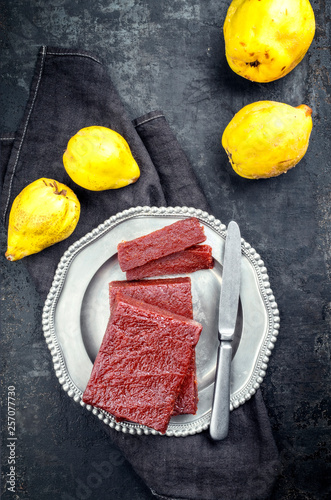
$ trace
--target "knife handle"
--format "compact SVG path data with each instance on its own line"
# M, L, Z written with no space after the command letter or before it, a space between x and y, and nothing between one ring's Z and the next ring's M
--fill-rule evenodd
M218 356L216 374L214 389L214 395L210 426L210 436L215 440L222 440L228 435L230 408L230 381L232 352L232 341L221 341L218 348Z

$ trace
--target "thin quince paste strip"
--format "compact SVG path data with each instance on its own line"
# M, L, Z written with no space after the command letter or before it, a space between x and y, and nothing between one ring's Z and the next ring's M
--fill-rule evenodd
M212 248L208 245L195 245L189 248L160 258L146 263L144 265L131 269L126 272L126 276L127 280L135 280L150 277L179 274L186 274L205 269L213 269L214 261L212 255Z

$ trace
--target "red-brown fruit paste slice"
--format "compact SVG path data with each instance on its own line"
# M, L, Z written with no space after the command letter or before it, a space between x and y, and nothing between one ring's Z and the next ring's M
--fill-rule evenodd
M176 278L156 279L136 281L131 282L127 281L113 281L109 283L109 291L110 309L112 309L115 302L116 293L123 293L128 296L144 302L148 304L151 304L183 316L193 319L193 313L191 289L191 279L187 277Z
M187 277L173 278L144 280L131 282L125 281L112 281L109 285L109 289L110 309L112 310L114 305L117 293L123 293L127 296L131 297L149 304L152 304L183 316L193 319L193 313L191 289L191 280L188 276ZM195 414L197 410L198 397L196 375L195 352L193 350L190 365L175 403L173 415L186 414Z
M192 351L199 339L202 326L195 321L169 312L157 307L118 294L102 343L93 367L90 379L83 395L83 402L102 409L121 419L129 420L153 428L161 433L165 433L174 409L175 402L192 358Z
M202 242L206 240L206 236L204 232L204 228L197 218L191 217L192 218L183 219L148 234L132 240L119 243L117 248L118 252L118 259L121 270L125 271L142 265L149 261L183 250L191 246Z
M208 245L195 245L189 248L152 261L148 262L141 266L131 269L126 272L126 276L127 280L135 280L150 277L179 274L185 274L204 269L213 269L214 261L212 255L212 248Z

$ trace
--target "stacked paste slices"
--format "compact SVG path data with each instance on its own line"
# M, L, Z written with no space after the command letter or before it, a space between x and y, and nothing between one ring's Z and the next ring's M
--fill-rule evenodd
M160 432L165 433L171 417L185 413L195 413L197 409L197 390L195 356L195 348L202 330L202 325L193 320L193 313L190 277L133 281L114 281L109 284L110 316L104 337L92 370L90 379L83 395L83 401L111 413L118 420L127 420L150 427ZM129 242L123 242L118 245L118 258L122 271L141 271L141 267L150 264L159 268L157 261L195 247L203 254L209 254L209 250L200 249L208 245L197 245L206 239L203 227L196 217L182 220ZM208 267L201 267L201 263L190 268L189 273L199 269L212 267L212 256L210 251ZM173 265L167 268L174 270Z
M118 259L122 271L126 272L126 276L128 280L140 279L148 277L173 274L190 273L202 269L210 269L213 267L212 248L208 245L198 245L206 240L206 236L204 232L204 228L197 218L191 217L186 219L180 220L161 229L130 241L121 242L118 246Z
M84 402L105 410L121 420L123 419L142 424L164 433L173 414L176 401L190 367L195 348L202 329L201 325L195 321L118 293L116 296L112 311L103 340L94 364L91 376L83 396Z
M109 286L110 308L113 309L116 299L117 294L120 293L166 310L173 313L177 314L193 320L193 312L191 288L191 280L187 277L177 278L146 280L130 282L124 281L112 281ZM187 414L195 414L197 410L197 404L198 400L196 376L195 351L193 349L190 363L180 391L177 397L172 415Z

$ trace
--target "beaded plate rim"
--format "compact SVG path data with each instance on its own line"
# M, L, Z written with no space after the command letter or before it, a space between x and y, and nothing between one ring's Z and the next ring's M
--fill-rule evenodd
M112 216L90 232L71 245L63 255L57 267L52 284L43 307L42 324L45 340L50 351L56 376L65 392L78 403L106 424L118 431L133 434L159 434L159 432L142 425L129 422L116 422L115 418L105 411L85 404L82 400L82 392L72 380L65 363L62 351L57 338L54 323L54 314L58 298L61 292L69 266L78 253L88 245L119 224L131 218L147 216L166 217L197 217L201 222L215 231L224 239L226 238L226 226L217 218L205 211L191 207L160 207L138 206L123 211ZM267 366L279 332L280 320L278 307L270 285L269 277L264 262L256 250L242 238L241 240L242 254L247 258L254 269L268 319L268 326L257 359L254 369L247 382L241 390L231 395L230 402L230 412L242 405L254 395L259 388L266 374ZM178 436L183 437L201 432L209 427L210 413L203 416L197 421L190 423L182 423L170 424L164 436Z

